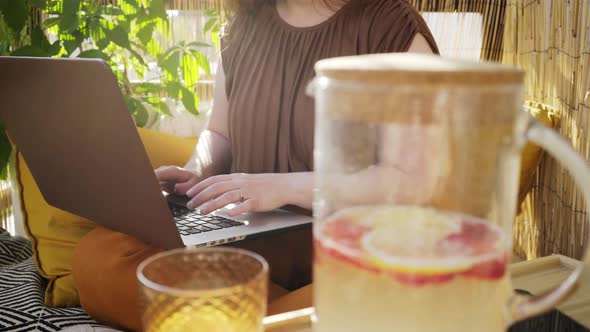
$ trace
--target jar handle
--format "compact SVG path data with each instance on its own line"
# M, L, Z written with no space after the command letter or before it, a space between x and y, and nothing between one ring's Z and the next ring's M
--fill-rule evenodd
M586 160L577 152L573 148L566 140L555 131L544 126L530 115L530 120L528 128L525 133L525 139L538 145L548 152L566 167L577 183L585 198L586 206L590 208L590 168ZM509 301L506 310L507 315L506 320L509 325L517 321L522 320L540 314L553 308L565 300L570 293L574 290L583 272L584 264L580 264L570 276L557 288L549 292L539 296L527 296L514 294ZM586 246L583 257L583 261L587 260L588 252L588 246ZM586 236L590 244L590 233Z

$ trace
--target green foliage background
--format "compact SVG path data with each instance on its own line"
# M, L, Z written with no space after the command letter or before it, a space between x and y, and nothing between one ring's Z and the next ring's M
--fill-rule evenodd
M178 100L190 113L198 114L199 99L195 92L195 87L202 73L210 74L211 70L209 61L203 52L205 48L218 47L220 19L215 9L207 12L208 19L203 30L213 35L213 44L197 41L189 42L181 41L165 49L159 41L169 36L169 24L166 8L166 0L120 0L118 6L101 4L92 0L0 0L0 56L66 57L99 58L107 62L116 75L130 112L139 126L144 126L148 118L147 104L162 114L171 115L169 107L162 97ZM7 168L11 153L11 147L0 120L0 178L6 178ZM159 76L148 81L143 78L149 69L149 63L156 63ZM128 77L131 69L140 77L140 82L131 82Z

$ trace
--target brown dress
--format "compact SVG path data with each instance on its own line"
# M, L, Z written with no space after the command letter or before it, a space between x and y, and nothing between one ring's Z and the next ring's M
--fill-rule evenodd
M254 16L238 15L230 26L229 39L224 40L222 56L229 102L229 129L233 160L231 172L260 173L313 171L314 115L313 100L304 93L306 85L313 76L313 65L317 60L338 56L407 51L417 32L423 34L436 53L436 45L426 25L417 12L404 0L352 0L328 20L316 26L301 28L291 26L281 19L273 5L263 8ZM81 304L88 313L99 322L132 330L141 330L138 297L138 284L135 274L139 262L160 251L126 235L98 227L82 239L76 249L73 264L74 278L78 287ZM311 282L311 232L298 231L252 241L243 241L233 245L260 253L270 262L272 281L290 289L297 288ZM288 298L287 305L281 302L280 311L298 304Z
M314 63L322 59L340 56L407 51L416 34L421 33L431 45L433 51L438 52L435 42L422 18L411 5L404 0L365 0L360 3L354 0L342 8L328 20L316 26L301 28L291 26L280 17L275 6L267 6L254 16L244 15L236 17L229 29L229 36L223 46L222 58L226 82L226 90L229 101L229 130L233 157L232 172L265 173L312 171L313 167L314 119L313 99L305 94L306 85L314 75Z

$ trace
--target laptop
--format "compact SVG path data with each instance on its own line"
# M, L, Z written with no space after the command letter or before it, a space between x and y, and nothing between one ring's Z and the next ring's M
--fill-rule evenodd
M111 229L131 235L148 243L167 249L189 246L210 246L310 227L313 218L280 209L265 213L247 213L234 218L227 217L227 207L205 216L182 206L182 199L164 196L113 72L104 61L96 59L76 59L0 57L0 116L11 139L24 158L44 198L50 205L81 216Z

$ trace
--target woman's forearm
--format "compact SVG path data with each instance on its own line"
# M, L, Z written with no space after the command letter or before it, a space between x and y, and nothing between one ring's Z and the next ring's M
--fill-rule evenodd
M211 176L228 173L230 169L232 160L229 140L224 136L208 129L203 131L199 137L197 145L193 154L185 167L188 170L195 173L199 178L204 179Z
M314 176L313 172L303 172L299 173L288 173L284 174L287 182L285 194L288 205L294 205L308 210L312 210L313 200Z

